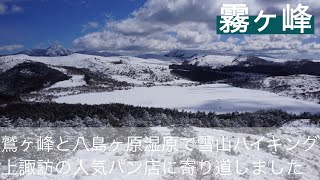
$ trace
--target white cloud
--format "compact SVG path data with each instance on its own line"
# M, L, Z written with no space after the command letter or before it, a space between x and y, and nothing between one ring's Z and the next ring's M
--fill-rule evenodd
M293 3L288 1L271 0L267 2L264 0L252 0L248 1L244 0L200 0L147 0L145 4L140 8L132 13L128 18L117 21L109 21L103 30L85 35L74 40L74 45L78 47L100 50L115 50L142 52L151 52L168 51L174 49L192 49L235 52L262 52L274 54L281 53L288 53L302 51L308 51L308 48L313 49L317 49L319 45L314 41L318 38L317 34L313 35L250 35L231 37L222 41L221 36L216 34L215 28L216 20L216 16L220 14L220 7L226 3L246 3L249 8L250 14L258 14L259 9L267 12L281 14L282 10L287 2L294 5L300 2L310 6L310 13L315 16L320 15L320 1L316 0L304 1L298 0ZM319 17L316 24L320 24ZM308 44L304 43L308 39Z
M23 48L25 46L18 44L14 44L12 45L8 45L0 46L0 51L12 51Z
M16 5L12 5L11 10L12 13L16 13L23 12L24 9L20 6Z
M24 9L22 9L24 8L15 4L10 5L10 2L12 1L6 0L2 0L4 1L0 1L0 15L9 14L13 14L23 12Z
M3 14L5 14L8 8L7 5L0 3L0 15Z
M229 37L226 42L233 43L233 44L238 42L241 40L239 38L231 37Z
M88 26L92 28L98 28L99 24L98 22L92 21L90 22L88 22Z
M93 21L89 21L87 24L83 25L82 32L85 32L91 29L97 29L99 26L99 22Z

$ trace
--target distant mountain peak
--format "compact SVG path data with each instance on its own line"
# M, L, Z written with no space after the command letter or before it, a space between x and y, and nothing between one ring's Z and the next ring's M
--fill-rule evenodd
M69 50L64 48L60 45L53 45L46 49L46 55L51 57L62 56L67 56L72 54L72 51Z
M30 49L22 51L16 54L25 54L31 56L40 56L51 57L66 56L71 55L73 52L65 48L60 45L55 45L51 46L46 49Z
M178 50L175 50L171 51L164 56L169 57L180 59L190 59L198 55L198 53L194 51L188 50L176 49Z

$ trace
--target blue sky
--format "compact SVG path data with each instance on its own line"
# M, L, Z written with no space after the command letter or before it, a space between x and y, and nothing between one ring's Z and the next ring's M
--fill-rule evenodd
M269 56L286 56L319 57L320 47L319 39L320 11L320 0L314 0L217 0L0 0L0 53L10 53L30 48L45 48L53 44L59 44L73 50L87 49L120 53L120 54L162 53L177 49L200 50L223 53L244 54L259 54L263 53ZM288 2L294 8L300 3L308 7L308 12L315 17L315 35L217 35L215 27L217 15L220 15L222 5L226 4L245 3L249 9L249 14L257 15L261 9L267 13L280 14Z
M142 6L145 0L62 0L19 0L17 1L3 1L3 4L7 7L5 12L0 15L0 46L15 44L22 44L25 48L46 47L53 43L58 43L66 47L71 48L73 47L72 42L74 39L86 33L97 30L102 29L109 18L116 20L127 18L130 14L132 12ZM14 12L10 9L14 6L21 7L21 11Z

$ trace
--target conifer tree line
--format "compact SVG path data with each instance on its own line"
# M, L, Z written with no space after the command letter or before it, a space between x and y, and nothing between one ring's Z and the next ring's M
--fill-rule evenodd
M311 119L311 123L319 125L320 114L303 113L298 115L292 114L279 110L262 110L250 113L240 113L236 112L224 114L217 114L213 112L205 113L200 111L195 113L183 111L179 111L175 109L152 108L142 107L120 104L92 105L45 103L19 103L15 104L10 104L0 108L0 127L103 127L107 126L114 127L141 127L170 126L183 127L187 126L204 127L277 127L281 126L285 123L301 119Z

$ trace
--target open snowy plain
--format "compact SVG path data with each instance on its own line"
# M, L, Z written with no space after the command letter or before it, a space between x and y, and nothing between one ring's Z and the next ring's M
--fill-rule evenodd
M62 103L67 103L74 104L78 103L85 104L98 104L121 103L139 106L153 107L172 108L195 112L200 111L221 113L232 112L236 111L241 112L256 111L262 109L280 109L294 113L309 112L316 113L320 111L320 104L295 99L288 97L276 95L278 94L262 91L238 88L225 84L207 84L206 85L179 87L181 86L165 86L143 87L136 87L132 89L100 93L92 93L61 97L54 100L55 102Z

